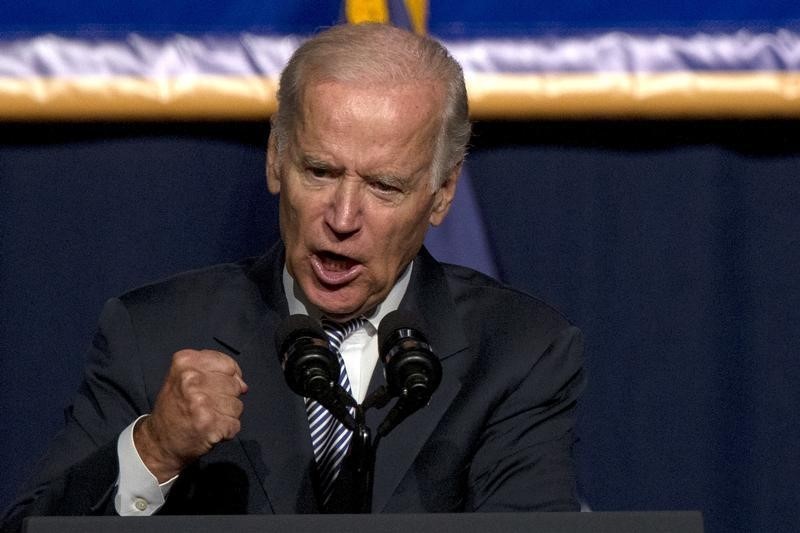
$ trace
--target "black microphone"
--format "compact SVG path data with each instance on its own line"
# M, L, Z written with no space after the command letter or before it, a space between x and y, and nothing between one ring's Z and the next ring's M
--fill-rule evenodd
M328 338L322 327L307 315L296 314L289 317L280 325L275 334L275 346L287 384L297 394L315 400L329 411L334 417L351 430L355 429L355 420L348 410L347 406L355 406L356 402L338 382L340 367L337 356L330 349Z
M426 338L422 333L417 320L411 313L398 310L386 315L380 323L378 331L379 353L384 366L389 394L399 398L377 430L378 436L385 436L404 419L426 405L441 381L442 373L441 363L434 353Z

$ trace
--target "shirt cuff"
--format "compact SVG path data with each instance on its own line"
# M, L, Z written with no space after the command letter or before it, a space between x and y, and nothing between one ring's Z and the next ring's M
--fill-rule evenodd
M137 423L143 418L150 415L141 416L123 430L118 439L117 446L119 469L119 476L117 482L117 489L114 502L117 513L121 516L150 516L163 506L171 488L178 475L159 485L157 478L149 470L143 462L136 449L133 438L133 431Z

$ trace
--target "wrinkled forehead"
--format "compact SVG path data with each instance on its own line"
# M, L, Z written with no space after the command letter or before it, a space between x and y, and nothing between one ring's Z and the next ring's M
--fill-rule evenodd
M376 128L382 126L396 129L397 136L402 137L409 128L425 134L438 132L443 118L443 92L439 84L409 82L397 84L362 82L321 81L308 86L303 95L293 127L293 139L313 126L329 125ZM357 133L346 129L340 129L340 134L347 135Z
M356 102L368 100L374 104L376 100L381 100L387 108L396 106L396 101L405 106L411 105L415 108L424 107L427 115L431 119L438 120L444 115L445 95L444 83L437 79L409 80L398 82L367 78L352 80L343 80L330 78L314 78L311 82L304 85L299 97L293 129L305 122L313 104L317 112L320 106L337 105L334 101L326 102L322 94L335 95L338 103L352 98Z
M363 175L403 176L409 178L416 175L430 177L441 120L432 110L436 107L436 93L430 88L421 91L419 87L396 87L392 88L352 86L337 83L318 85L309 91L304 106L304 119L299 121L293 129L289 150L291 162L307 165L309 161L320 167L328 167Z

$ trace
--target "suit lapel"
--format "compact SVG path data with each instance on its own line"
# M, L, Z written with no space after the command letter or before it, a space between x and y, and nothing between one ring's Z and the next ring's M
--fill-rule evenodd
M313 461L307 418L302 398L291 391L285 381L271 337L267 332L274 332L278 325L280 317L268 317L261 326L260 331L242 353L243 371L250 388L244 399L245 408L242 417L242 428L239 439L268 497L274 512L279 514L313 512L316 505L310 473Z
M310 473L313 462L313 454L310 442L307 418L302 398L291 391L285 381L275 348L273 336L280 322L288 316L288 308L282 286L283 247L277 244L250 270L249 275L259 288L260 299L264 304L255 319L232 321L215 334L216 338L233 351L250 390L243 396L244 410L241 418L242 428L237 437L263 489L273 513L283 514L316 512L316 503ZM253 509L252 512L269 512L271 509Z
M459 367L464 364L468 345L452 300L442 268L423 248L415 261L411 282L400 307L414 313L420 317L424 333L443 365L443 380L428 405L401 423L387 436L382 440L377 451L373 500L373 512L381 512L457 394L461 387ZM367 422L374 431L388 412L388 408L368 413ZM370 389L375 388L384 383L383 368L380 362L376 367Z

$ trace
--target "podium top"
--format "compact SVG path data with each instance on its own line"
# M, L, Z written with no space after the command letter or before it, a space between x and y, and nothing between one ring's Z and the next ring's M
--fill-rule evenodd
M696 510L675 512L525 513L408 514L317 515L182 516L120 517L31 517L26 519L23 531L27 533L96 533L112 531L116 533L174 533L187 532L206 533L235 531L239 533L295 533L305 531L323 531L327 533L410 533L480 533L484 532L527 533L703 533L702 514Z

